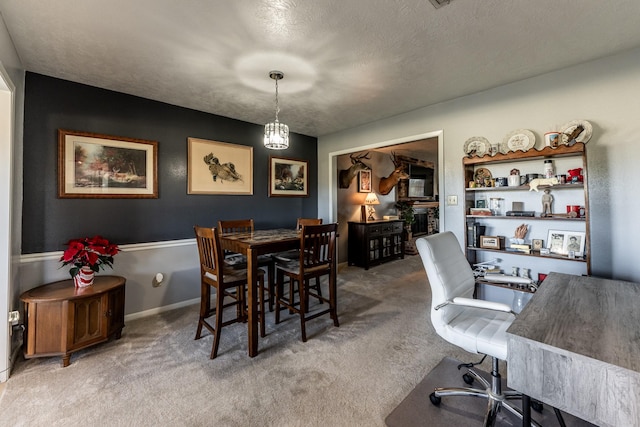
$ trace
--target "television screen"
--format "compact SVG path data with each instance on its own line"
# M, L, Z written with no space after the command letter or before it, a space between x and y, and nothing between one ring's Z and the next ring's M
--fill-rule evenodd
M414 165L410 165L409 193L409 197L434 197L434 182L433 178L434 170L432 169Z

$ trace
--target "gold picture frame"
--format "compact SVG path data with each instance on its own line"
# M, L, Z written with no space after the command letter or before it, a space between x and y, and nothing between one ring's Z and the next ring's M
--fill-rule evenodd
M157 142L153 141L70 130L58 129L58 198L158 198L157 157Z
M269 171L269 197L308 197L309 193L308 178L309 174L307 161L298 159L270 156Z
M253 195L253 147L222 142L188 137L188 183L187 194L245 195Z
M486 249L494 249L499 250L504 248L504 236L489 236L481 235L480 238L480 247Z

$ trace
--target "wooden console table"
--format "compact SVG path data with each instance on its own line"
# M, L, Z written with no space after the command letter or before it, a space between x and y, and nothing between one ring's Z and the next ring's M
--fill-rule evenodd
M62 356L63 367L69 366L71 353L90 346L106 341L113 335L119 340L124 323L125 278L118 276L96 276L93 285L86 288L76 289L72 280L59 281L34 288L23 293L20 298L23 302L26 322L24 349L24 358L52 356Z

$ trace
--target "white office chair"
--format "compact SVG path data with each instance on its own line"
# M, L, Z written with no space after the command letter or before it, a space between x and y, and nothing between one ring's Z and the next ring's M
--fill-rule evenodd
M454 234L450 232L441 233L417 239L415 243L424 265L432 291L431 320L436 331L445 340L470 352L492 356L491 384L471 369L462 377L468 385L477 379L486 389L461 387L447 388L438 388L429 396L432 403L437 406L443 396L468 396L485 398L489 400L484 426L493 426L499 410L502 406L522 420L522 411L506 399L522 399L522 394L512 391L502 391L498 363L499 359L505 360L507 355L506 330L516 318L509 306L505 304L473 299L475 282L472 270ZM532 420L531 425L540 425Z

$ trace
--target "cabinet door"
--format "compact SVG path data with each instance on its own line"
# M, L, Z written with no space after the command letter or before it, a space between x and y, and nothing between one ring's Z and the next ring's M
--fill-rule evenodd
M372 261L377 260L381 257L381 243L379 238L375 237L370 239L368 242L368 248L369 252L368 261Z
M125 294L125 286L121 286L109 292L108 297L107 322L107 335L109 336L114 333L119 334L120 330L124 327L124 316Z
M81 348L106 339L106 321L107 295L103 294L69 301L68 306L68 340L67 351Z
M27 323L25 333L26 338L25 349L25 355L30 356L41 354L53 354L61 352L65 343L64 335L62 334L65 319L64 315L66 306L60 301L55 301L51 302L34 302L25 304L25 312Z

